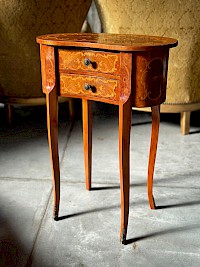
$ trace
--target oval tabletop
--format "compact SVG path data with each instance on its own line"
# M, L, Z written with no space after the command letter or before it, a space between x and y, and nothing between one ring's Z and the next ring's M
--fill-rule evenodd
M152 36L145 35L123 34L113 34L99 33L101 34L93 33L62 33L60 34L50 34L36 37L37 42L44 45L58 46L77 47L93 48L110 50L125 51L145 51L152 50L160 48L169 48L177 46L178 42L176 39L166 37Z

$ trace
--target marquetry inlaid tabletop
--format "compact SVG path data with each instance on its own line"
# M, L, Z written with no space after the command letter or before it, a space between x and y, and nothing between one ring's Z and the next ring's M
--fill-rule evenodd
M110 34L102 33L98 34L94 33L89 34L87 33L63 33L61 34L51 34L37 37L37 42L45 45L61 46L86 47L103 49L123 51L145 51L152 50L159 47L164 48L164 47L168 48L173 47L177 45L177 40L172 38L165 37L151 36L144 35L124 34Z

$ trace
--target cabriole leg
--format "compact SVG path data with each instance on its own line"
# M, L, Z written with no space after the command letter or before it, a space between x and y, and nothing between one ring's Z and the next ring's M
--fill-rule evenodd
M82 108L83 128L83 138L84 152L85 172L86 189L89 190L91 189L91 184L92 164L92 102L88 100L84 99L82 101Z
M119 108L119 156L120 176L120 180L121 202L121 218L120 237L122 244L126 244L126 239L128 222L129 210L129 202L130 180L130 136L132 111L131 107L131 103L130 99L124 104L120 103Z
M60 197L60 170L59 163L58 142L58 99L56 89L55 87L51 92L46 94L47 115L47 119L48 137L49 145L50 157L52 165L53 180L54 200L54 206L53 215L55 220L58 220L59 207Z
M156 208L154 199L153 194L153 180L155 163L157 150L158 138L159 133L160 117L160 106L158 105L159 106L154 106L150 109L152 109L152 125L151 140L149 158L148 171L148 175L147 184L148 194L149 204L151 209L155 209Z

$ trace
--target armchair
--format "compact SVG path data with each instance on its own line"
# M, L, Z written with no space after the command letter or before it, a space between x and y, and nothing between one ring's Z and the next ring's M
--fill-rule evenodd
M8 111L9 120L11 120L11 108L14 104L27 105L36 105L45 104L45 98L41 89L41 83L39 51L39 47L36 42L36 36L49 33L74 32L80 32L92 0L53 0L22 0L24 1L16 0L1 0L0 4L0 89L1 93L0 97L0 101L6 104Z
M166 102L161 107L161 112L172 113L181 113L181 130L182 134L188 134L190 126L190 112L200 109L200 58L199 54L200 48L200 25L199 21L200 13L200 6L198 0L188 1L185 0L181 1L166 0L162 1L156 0L146 0L142 1L132 0L96 0L96 3L102 23L103 31L110 33L127 33L155 35L172 37L179 40L179 44L176 50L170 52L170 57L168 73L168 81ZM148 109L143 109L147 111Z

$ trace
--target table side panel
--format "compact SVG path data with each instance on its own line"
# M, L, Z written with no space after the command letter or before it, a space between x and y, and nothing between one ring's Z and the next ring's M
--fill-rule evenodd
M40 45L41 63L42 84L42 89L45 94L49 93L55 88L56 84L56 76L55 71L56 67L55 58L55 51L54 47L44 45Z
M151 51L133 53L134 56L133 65L134 72L133 73L132 81L134 85L133 94L133 98L132 102L133 106L138 107L143 107L154 106L159 105L165 101L166 95L167 75L168 67L168 63L169 49L161 49L163 50L158 49L157 51Z
M125 103L129 98L131 95L132 81L131 76L132 78L132 68L134 68L133 64L132 66L132 61L133 55L132 53L120 52L121 60L120 59L121 63L120 71L121 69L120 78L120 101L121 103Z

